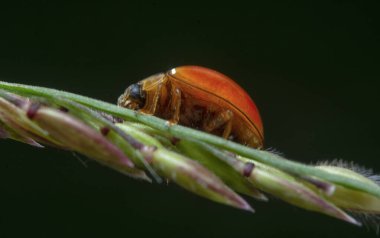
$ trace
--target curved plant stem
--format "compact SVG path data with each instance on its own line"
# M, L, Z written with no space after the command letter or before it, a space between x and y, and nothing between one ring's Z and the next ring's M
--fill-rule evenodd
M356 190L366 192L380 198L380 187L373 183L364 183L360 181L328 172L319 168L288 160L269 152L253 149L206 133L178 125L170 126L163 120L153 116L145 115L131 110L125 109L109 103L83 96L58 90L50 89L42 87L31 86L9 83L0 81L0 89L3 89L27 96L42 96L46 98L56 98L58 97L68 99L97 110L105 112L114 116L138 122L149 126L158 130L165 131L175 137L182 138L189 138L211 144L220 148L225 149L240 155L262 163L298 176L316 177L324 180Z

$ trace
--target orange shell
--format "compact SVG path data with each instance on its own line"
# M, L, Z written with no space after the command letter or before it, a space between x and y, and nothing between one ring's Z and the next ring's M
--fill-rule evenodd
M262 140L263 140L263 124L258 110L255 104L250 97L247 92L243 89L230 78L225 75L213 70L204 67L196 66L181 66L168 71L167 74L177 80L179 80L198 88L226 101L233 107L242 113L245 117L245 121L259 133Z

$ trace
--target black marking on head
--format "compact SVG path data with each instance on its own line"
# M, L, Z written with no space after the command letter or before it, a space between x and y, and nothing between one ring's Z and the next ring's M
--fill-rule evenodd
M130 96L131 98L140 100L141 99L145 99L145 92L142 91L141 86L142 85L135 83L137 84L132 84L130 87Z
M134 84L132 84L129 88L129 98L138 103L138 104L140 108L144 106L146 97L146 92L143 91L141 85L142 84L136 83Z

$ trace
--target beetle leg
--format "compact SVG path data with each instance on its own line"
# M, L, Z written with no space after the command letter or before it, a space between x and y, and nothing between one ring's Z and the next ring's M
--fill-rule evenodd
M230 136L232 129L232 121L231 119L229 120L228 121L223 132L223 138L228 139L229 135Z
M140 109L140 112L147 114L154 115L156 111L158 103L160 97L161 91L163 84L161 83L157 85L157 89L156 89L152 98L147 100L151 101L145 105L148 105L142 109Z
M174 113L169 121L170 124L177 124L179 121L180 116L181 100L181 93L180 89L179 89L173 85L172 84L171 90L171 94L170 111Z
M203 126L203 128L205 131L210 132L216 129L221 127L221 126L225 125L225 127L223 133L223 137L227 139L230 134L232 129L232 121L233 115L232 111L228 110L226 110L219 113L215 116L206 121L206 122Z

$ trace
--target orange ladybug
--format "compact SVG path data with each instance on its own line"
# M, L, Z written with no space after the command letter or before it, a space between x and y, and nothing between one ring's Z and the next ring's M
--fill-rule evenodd
M236 142L256 148L263 148L263 126L260 115L256 106L250 97L241 87L228 77L214 70L198 66L181 66L162 73L151 76L137 83L130 85L118 99L118 105L129 109L138 110L143 113L150 114L165 119L174 124L179 124L217 135Z

